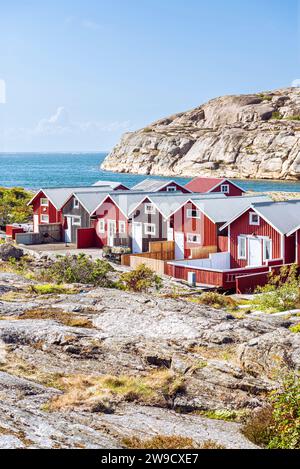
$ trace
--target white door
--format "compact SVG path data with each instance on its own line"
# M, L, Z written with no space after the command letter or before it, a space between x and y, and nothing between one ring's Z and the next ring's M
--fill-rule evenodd
M108 220L107 227L107 232L108 246L114 247L114 240L116 232L116 221L114 220Z
M261 239L257 238L248 238L249 247L248 248L249 253L248 256L248 265L251 266L258 266L262 265L262 243Z
M175 259L184 259L184 233L180 232L175 232Z
M38 214L34 214L33 223L33 225L34 233L38 233L39 231L39 216Z
M143 236L142 223L138 222L134 222L133 224L132 222L132 253L140 253L142 252L143 242Z
M167 240L169 241L173 241L174 239L174 229L169 226L169 222L168 221L167 230Z
M66 243L71 243L72 235L72 217L68 216L66 218L66 227L64 231L65 236L64 237Z

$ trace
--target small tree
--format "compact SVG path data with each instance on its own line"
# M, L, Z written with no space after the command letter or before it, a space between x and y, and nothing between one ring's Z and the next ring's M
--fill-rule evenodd
M149 268L145 264L141 264L135 269L130 272L123 273L120 277L118 285L122 289L137 292L145 292L152 288L158 290L162 287L162 282L161 278L157 275Z
M272 313L272 312L283 311L296 308L300 303L300 297L299 280L298 269L296 265L289 266L282 266L278 274L274 273L270 274L268 284L263 287L257 287L256 293L260 294L253 300L252 304L261 310Z
M77 283L90 284L104 286L112 286L112 282L107 277L107 273L114 271L113 267L106 261L98 259L94 260L82 253L77 256L75 255L59 256L49 269L44 273L44 277L51 280L53 279L60 283Z

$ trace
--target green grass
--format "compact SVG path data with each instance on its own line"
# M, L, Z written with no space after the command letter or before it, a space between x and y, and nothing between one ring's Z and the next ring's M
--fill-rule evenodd
M289 330L294 333L300 333L300 323L296 325L290 327Z
M68 287L68 286L52 284L42 284L40 285L31 285L29 288L30 292L32 292L38 295L61 294L73 294L77 292L77 290L73 288Z
M276 111L275 110L272 114L272 119L278 120L282 120L283 118L282 114L280 112Z
M247 411L243 410L218 409L218 410L197 411L197 414L200 415L204 416L208 418L217 420L230 421L237 422L247 415Z

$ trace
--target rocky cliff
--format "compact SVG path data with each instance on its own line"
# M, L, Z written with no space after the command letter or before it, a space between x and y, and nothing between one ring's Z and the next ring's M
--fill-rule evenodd
M174 115L158 121L141 130L125 134L103 163L102 168L114 171L189 177L200 175L207 175L243 178L300 179L300 88L287 88L269 92L247 95L227 96L214 99L190 111Z

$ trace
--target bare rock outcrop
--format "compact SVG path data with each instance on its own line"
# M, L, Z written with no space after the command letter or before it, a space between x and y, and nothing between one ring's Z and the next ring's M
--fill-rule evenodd
M158 121L141 130L125 134L121 140L107 157L102 165L102 169L124 172L131 172L143 174L190 177L200 175L209 175L236 178L285 179L300 180L300 88L287 88L268 92L248 95L226 96L214 99L190 111L180 113Z

